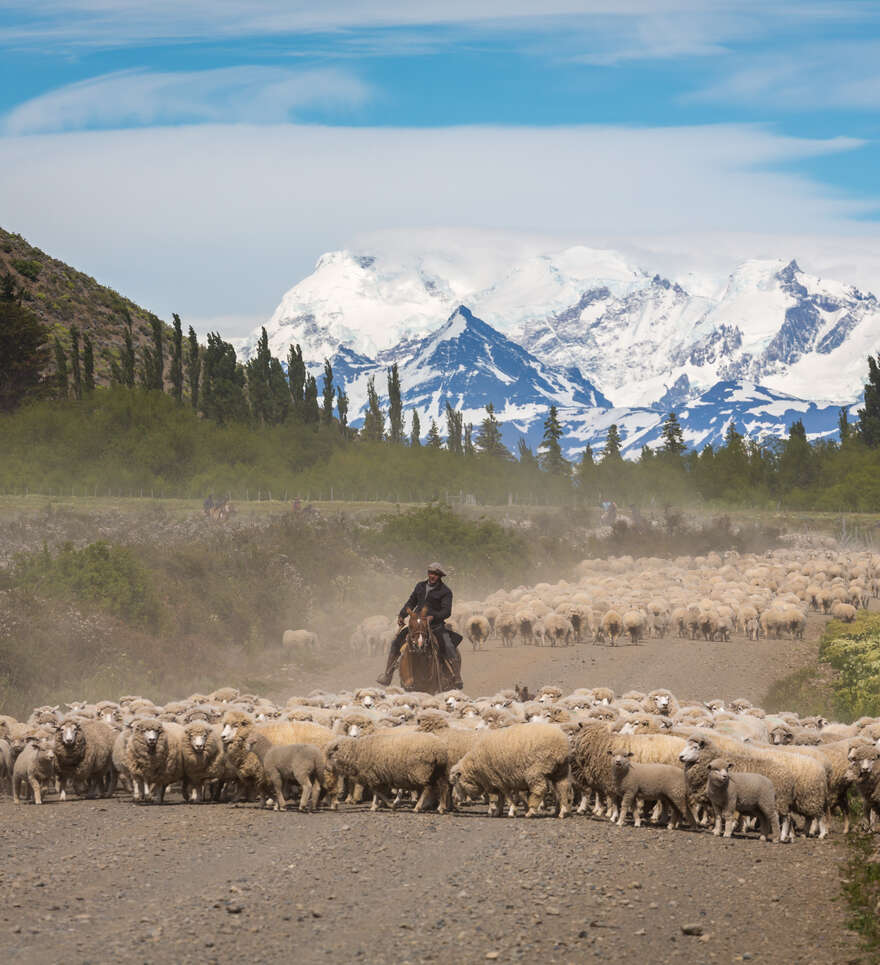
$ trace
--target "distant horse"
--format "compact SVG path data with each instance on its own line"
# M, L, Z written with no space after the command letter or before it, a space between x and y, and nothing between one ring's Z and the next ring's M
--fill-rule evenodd
M431 625L427 606L418 611L407 609L409 620L406 639L401 650L399 670L402 685L406 691L417 691L432 694L451 689L454 676L452 669L441 656L439 645Z

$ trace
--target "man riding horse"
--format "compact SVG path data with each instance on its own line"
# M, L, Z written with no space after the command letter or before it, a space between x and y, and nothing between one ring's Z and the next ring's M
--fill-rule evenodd
M427 607L432 629L437 640L441 655L455 675L452 686L457 689L463 688L460 673L460 659L457 648L463 638L445 625L445 620L451 616L453 595L451 590L443 581L445 573L439 563L434 562L427 567L427 579L416 584L411 595L400 611L398 617L399 631L390 647L385 670L376 680L380 685L387 686L391 683L403 643L407 634L405 623L407 611Z

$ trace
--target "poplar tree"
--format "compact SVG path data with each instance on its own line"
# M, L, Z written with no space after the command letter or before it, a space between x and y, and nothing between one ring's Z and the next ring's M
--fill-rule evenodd
M80 336L78 326L72 325L70 329L71 343L71 349L70 356L74 398L78 400L82 399L82 376L79 350Z
M841 445L846 444L850 439L852 435L852 426L848 419L848 407L845 406L840 408L838 421L840 441Z
M171 393L173 398L180 404L183 397L183 340L181 320L177 313L173 313L173 332L171 348L170 370L169 375L172 389Z
M302 421L304 417L304 395L306 379L306 371L300 346L290 346L288 356L288 379L293 405L294 415Z
M875 448L880 446L880 368L877 363L880 359L880 354L876 360L871 355L867 358L869 370L867 382L864 386L864 407L858 410L859 419L858 432L863 443L869 448Z
M410 446L414 448L421 447L421 438L420 440L421 431L419 415L417 409L412 409L412 425L410 435Z
M476 454L476 450L473 441L473 425L469 422L464 428L464 442L463 447L464 451L464 455L469 457Z
M270 368L271 354L269 348L266 328L262 327L254 356L248 360L245 366L247 381L248 396L252 415L262 425L272 421L271 417L272 403L270 383Z
M462 427L463 417L461 411L456 411L447 401L445 406L447 425L447 448L449 452L458 455L462 455Z
M43 378L43 372L49 360L51 350L48 341L48 332L36 316L12 297L7 297L5 287L0 293L0 411L11 412L28 397L36 397L46 388Z
M398 366L396 362L387 370L387 382L389 405L389 428L388 439L394 444L400 444L404 442L403 414L401 388Z
M130 314L125 310L124 315L123 345L120 355L120 362L118 368L114 363L113 370L114 380L129 388L133 388L135 384L135 365L136 361L132 330L133 326Z
M313 375L308 374L305 381L303 405L303 421L307 424L312 424L317 425L320 420L320 414L318 400L317 382Z
M151 337L152 344L143 348L143 361L142 380L145 388L150 390L164 391L164 355L162 322L154 315L150 315Z
M431 448L438 449L442 448L442 439L435 420L432 416L431 422L431 426L428 433L427 442L427 446Z
M220 423L246 420L248 415L248 407L245 395L245 375L243 367L237 362L235 351L232 345L223 341L218 333L208 333L203 359L199 400L200 409L205 416Z
M344 438L348 436L348 422L349 400L347 395L344 390L343 386L337 386L337 408L340 430Z
M385 434L385 417L381 409L378 395L375 388L375 379L372 375L368 378L367 387L367 410L365 414L362 435L365 439L376 442L383 441Z
M84 334L83 343L83 383L84 391L89 394L93 393L95 389L94 366L94 353L92 341L88 334Z
M335 392L333 382L333 371L329 360L325 359L324 364L322 406L322 418L325 424L330 424L333 419L333 408Z
M67 399L69 395L68 368L66 354L57 335L54 339L55 377L56 394L59 399Z
M200 382L201 364L199 344L195 330L190 326L188 332L188 347L186 363L187 379L189 386L191 407L198 412L199 406Z

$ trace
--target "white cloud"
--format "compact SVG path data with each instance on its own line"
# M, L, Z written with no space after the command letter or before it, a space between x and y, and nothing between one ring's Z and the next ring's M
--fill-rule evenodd
M5 134L31 134L90 128L137 126L185 122L241 122L274 123L289 120L296 111L308 108L343 109L363 104L370 96L369 87L355 76L335 69L294 70L261 66L240 66L190 72L153 72L138 70L119 71L65 86L27 101L13 109L1 122Z
M820 45L808 45L738 58L736 69L705 89L688 96L686 100L769 105L788 110L811 111L830 108L850 108L876 112L880 99L880 41L829 41Z
M821 141L778 136L767 129L745 126L639 129L580 127L545 129L476 127L419 130L292 126L204 126L0 138L0 206L4 226L165 316L176 310L185 318L247 315L249 326L269 314L283 291L309 272L320 252L344 246L357 234L379 230L452 226L544 233L572 241L623 244L655 235L673 235L692 250L707 233L875 236L875 227L855 220L869 205L839 197L803 176L778 169L783 162L855 148L858 142L841 138Z

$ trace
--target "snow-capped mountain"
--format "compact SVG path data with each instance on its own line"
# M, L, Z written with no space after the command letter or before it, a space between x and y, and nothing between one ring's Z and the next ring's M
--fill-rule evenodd
M350 401L350 424L360 425L366 404L368 379L373 375L379 397L387 397L387 369L397 361L405 410L417 409L424 434L434 417L443 428L446 403L463 412L464 422L478 425L485 416L485 404L492 402L508 442L514 446L520 435L528 435L534 424L542 425L551 404L566 410L609 409L612 403L575 369L561 369L546 365L473 314L466 306L459 306L445 323L426 338L405 340L398 346L381 353L376 360L343 348L331 359L335 380L343 382ZM314 364L311 369L322 384L322 370Z
M284 358L289 344L300 343L307 358L317 362L343 348L373 359L409 340L414 344L437 329L461 303L494 328L512 338L540 360L559 369L575 367L617 405L669 407L695 398L720 381L746 379L793 396L829 403L852 401L862 385L866 355L876 351L880 333L880 304L874 296L844 284L807 274L793 261L748 261L713 286L690 276L677 280L643 269L615 252L578 246L548 253L484 247L415 250L407 253L337 251L321 256L313 274L288 291L267 326L272 353ZM241 350L245 358L254 345L257 332Z

